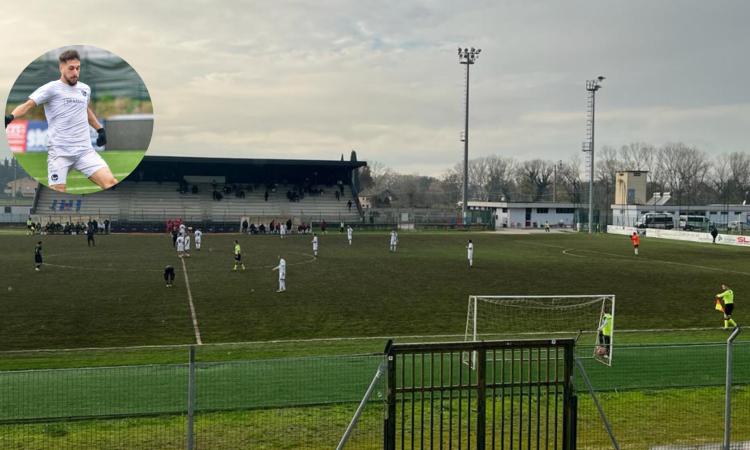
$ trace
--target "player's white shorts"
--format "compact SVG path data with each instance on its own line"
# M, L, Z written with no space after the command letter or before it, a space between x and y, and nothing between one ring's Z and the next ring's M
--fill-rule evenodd
M185 251L185 247L184 244L177 244L177 251L179 252L183 252Z
M93 149L84 152L78 156L60 156L55 154L53 149L50 149L48 156L48 181L49 185L66 184L68 172L71 168L82 172L87 178L91 176L100 169L108 166L102 157Z
M313 245L313 251L317 251L318 249L318 245Z
M473 259L473 251L469 252L468 253L468 259Z
M200 249L201 245L201 239L196 239L195 242L196 249Z

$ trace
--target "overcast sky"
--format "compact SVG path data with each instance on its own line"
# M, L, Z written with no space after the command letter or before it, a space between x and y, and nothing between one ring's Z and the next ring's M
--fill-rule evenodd
M457 46L481 47L481 57L471 69L470 158L488 155L567 160L579 153L585 134L586 80L601 74L607 77L597 96L597 147L644 141L655 145L679 140L714 154L750 150L750 57L750 2L742 1L429 1L157 1L67 1L61 2L1 2L0 9L4 64L0 65L0 98L4 103L16 77L31 61L50 49L73 44L89 44L109 50L129 62L146 82L153 100L156 123L148 155L337 159L355 148L361 160L378 161L400 172L439 175L463 159L463 143L458 140L463 127L465 67L458 64ZM0 139L0 157L10 154L5 139Z

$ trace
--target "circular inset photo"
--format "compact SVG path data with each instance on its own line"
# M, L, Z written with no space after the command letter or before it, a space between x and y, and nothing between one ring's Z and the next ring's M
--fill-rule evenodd
M24 170L39 183L57 191L73 194L86 194L108 189L127 177L139 164L149 145L153 130L153 107L147 88L139 75L126 61L106 50L91 46L74 45L51 50L30 63L19 76L11 89L5 109L5 129L10 149Z

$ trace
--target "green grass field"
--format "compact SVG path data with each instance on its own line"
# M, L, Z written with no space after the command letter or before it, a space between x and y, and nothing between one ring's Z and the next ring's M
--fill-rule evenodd
M401 232L398 254L388 253L386 233L356 233L352 248L340 232L321 236L320 258L312 259L310 236L293 236L283 240L270 236L204 235L203 249L185 260L185 272L166 235L97 235L97 248L88 248L83 236L26 236L18 232L0 233L3 267L0 288L4 324L0 329L0 418L0 447L41 448L57 438L60 448L75 448L78 441L92 448L119 448L112 431L146 442L140 448L179 448L182 444L187 346L196 342L189 306L186 274L204 346L198 347L198 409L204 429L199 435L208 447L263 448L331 448L340 434L377 366L387 336L402 341L462 340L469 294L576 294L611 293L617 296L615 364L610 369L593 361L586 335L578 349L619 435L634 448L647 448L649 444L717 442L716 426L721 424L723 365L727 332L720 329L721 315L713 309L713 297L722 281L736 290L736 320L742 325L750 273L747 249L644 239L640 256L635 257L626 237L560 233L525 235L482 233ZM581 405L581 448L602 448L607 442L579 378ZM750 336L742 333L735 350L735 382L750 384ZM735 398L736 437L750 439L750 397L743 387ZM382 408L368 408L362 430L368 430L367 442L354 448L378 448ZM288 260L287 293L276 294L276 273L271 271L280 254ZM232 240L240 239L247 271L232 272ZM40 239L44 242L45 265L40 273L33 270L33 246ZM165 289L160 274L167 263L177 268L176 287ZM713 412L698 425L681 417L682 411L700 409ZM475 242L475 268L467 269L464 246L469 237ZM64 420L52 425L17 424L18 420L43 420ZM164 418L136 417L145 414L172 414ZM251 421L255 426L242 432L242 421ZM523 324L509 333L529 331ZM113 421L118 414L131 417Z
M99 153L109 166L113 174L118 181L125 179L138 165L145 154L145 150L118 150L114 151L104 151ZM27 153L15 153L14 155L27 173L43 185L48 186L47 165L47 152L29 152ZM73 170L68 175L66 189L70 194L87 194L102 190L80 172Z
M339 232L321 236L320 258L313 259L308 236L293 236L284 240L270 236L239 237L248 271L232 272L232 243L236 235L205 235L202 250L184 259L203 343L349 337L427 335L463 335L468 294L574 294L611 293L617 296L617 329L717 327L709 336L722 340L720 314L713 310L713 297L724 281L737 292L736 319L742 324L745 294L750 292L750 260L746 249L644 239L640 257L634 256L626 238L604 235L591 236L575 234L517 235L442 233L402 233L398 254L387 252L387 235L358 233L351 248ZM87 248L85 236L31 236L0 235L3 258L2 299L6 312L0 334L0 350L180 344L195 343L183 268L166 235L98 235L96 248ZM276 273L271 271L280 254L288 260L287 293L276 294ZM40 238L44 243L45 265L40 273L33 271L33 247ZM166 264L174 265L178 274L175 288L165 289L161 273ZM476 244L475 269L466 268L464 243L470 236Z

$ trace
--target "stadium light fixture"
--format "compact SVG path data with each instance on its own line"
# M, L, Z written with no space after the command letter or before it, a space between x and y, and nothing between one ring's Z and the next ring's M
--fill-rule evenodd
M601 87L601 83L605 80L605 76L598 76L595 80L586 80L586 89L589 94L588 109L588 124L587 122L588 142L584 142L584 152L590 152L589 171L589 189L588 230L589 234L593 233L593 187L594 171L595 115L595 97L596 93Z
M465 127L462 139L464 143L464 171L462 212L463 224L466 224L468 217L468 166L469 118L469 69L471 65L475 63L482 49L468 48L461 49L460 46L458 49L459 63L466 65L466 79L465 102Z

